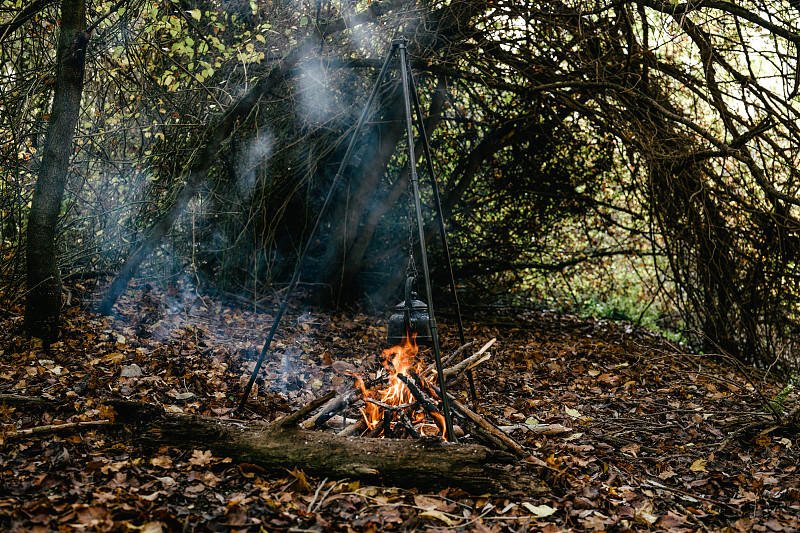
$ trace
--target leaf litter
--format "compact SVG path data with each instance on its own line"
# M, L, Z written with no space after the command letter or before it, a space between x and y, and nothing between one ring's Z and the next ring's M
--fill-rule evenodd
M534 311L498 316L474 316L468 322L468 339L497 339L492 358L474 370L481 413L532 451L520 464L550 485L553 494L535 498L521 493L470 495L455 487L432 494L418 488L367 485L351 479L315 479L296 469L280 475L200 449L187 452L167 447L149 452L128 444L125 435L91 423L113 420L115 413L103 401L118 398L160 405L168 411L231 419L272 320L270 304L246 308L239 302L199 295L179 284L162 289L142 284L120 299L115 317L104 318L87 313L90 289L71 287L74 293L86 292L66 311L62 339L47 351L23 338L21 309L8 310L0 332L0 394L39 397L59 403L59 409L34 410L0 404L0 530L19 531L450 531L500 532L543 531L789 532L800 529L800 476L797 471L798 433L771 426L764 405L782 389L779 384L723 359L688 354L661 338L628 324ZM274 421L333 389L346 390L357 376L379 370L388 314L301 309L287 315L248 404L250 419ZM443 352L455 351L454 331L442 320ZM467 402L467 391L454 390ZM785 402L798 402L792 392Z

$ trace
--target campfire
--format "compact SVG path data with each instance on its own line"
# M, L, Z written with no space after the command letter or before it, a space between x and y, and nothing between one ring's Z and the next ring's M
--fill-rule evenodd
M387 437L402 438L408 436L415 438L432 434L445 436L445 422L437 404L441 401L434 384L423 376L423 363L416 358L419 350L415 340L416 335L407 333L401 344L382 351L384 372L380 377L388 376L388 384L381 387L367 388L363 379L359 378L356 383L365 402L361 412L371 437Z
M354 385L343 392L332 391L278 422L279 427L289 427L305 419L299 426L307 429L336 430L338 436L357 436L378 438L409 439L440 437L446 441L445 421L441 410L441 396L433 364L426 366L418 356L418 348L413 334L405 337L400 344L383 351L382 367L375 376L357 378ZM510 451L521 456L526 453L522 447L497 427L448 393L451 408L456 423L455 432L459 439L464 435L463 427L475 440L497 449ZM466 343L442 360L447 388L458 384L468 371L490 359L492 354L487 351L497 339L491 339L473 354L453 363L476 342ZM316 409L318 414L306 419Z

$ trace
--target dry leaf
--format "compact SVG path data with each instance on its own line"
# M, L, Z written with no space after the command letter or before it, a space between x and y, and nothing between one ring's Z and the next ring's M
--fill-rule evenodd
M422 518L433 518L438 520L442 522L449 527L453 527L454 523L447 515L439 511L433 510L428 510L421 512L418 516Z
M209 464L213 458L213 453L209 450L203 451L197 450L193 450L192 457L189 461L191 465L200 466L205 466Z
M558 509L551 507L547 505L533 505L528 502L523 502L522 506L532 514L537 517L542 518L553 515Z
M353 365L347 362L343 361L336 361L332 363L332 367L334 371L340 374L351 376L355 375L357 370Z
M428 496L420 495L415 495L414 497L415 505L420 508L426 510L431 510L439 508L443 503L442 501Z

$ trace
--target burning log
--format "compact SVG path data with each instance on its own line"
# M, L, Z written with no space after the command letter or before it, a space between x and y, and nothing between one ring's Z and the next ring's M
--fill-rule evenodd
M433 400L427 395L415 384L411 378L402 374L398 374L397 377L407 388L423 409L428 413L432 415L436 414L441 415L441 413Z
M365 420L363 418L359 418L356 422L348 426L336 434L339 437L350 437L354 436L359 435L367 429L367 425Z
M407 411L401 411L398 418L398 422L408 433L413 439L417 439L421 438L420 433L414 428L413 423L408 415Z
M410 408L416 404L411 403L399 405L392 405L375 400L371 398L365 398L365 401L381 408L381 409L395 411L402 411L406 409Z
M384 429L386 425L386 418L385 416L367 433L366 437L371 438L375 438L379 436L384 433ZM389 412L388 410L383 413Z

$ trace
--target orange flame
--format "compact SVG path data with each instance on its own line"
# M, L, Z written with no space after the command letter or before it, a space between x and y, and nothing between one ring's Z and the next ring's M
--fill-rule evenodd
M422 362L415 359L418 352L418 347L415 340L416 334L412 334L410 339L407 332L400 345L383 350L382 354L384 358L383 365L389 376L389 382L386 387L372 391L366 389L362 380L357 380L357 385L365 398L372 398L389 405L396 406L413 403L415 399L403 382L396 376L401 373L407 376L411 368L420 374L424 368ZM367 402L362 412L368 428L372 430L380 423L384 415L382 408L374 404ZM434 417L437 426L444 432L444 418L440 415ZM419 422L425 417L421 412L414 422Z

